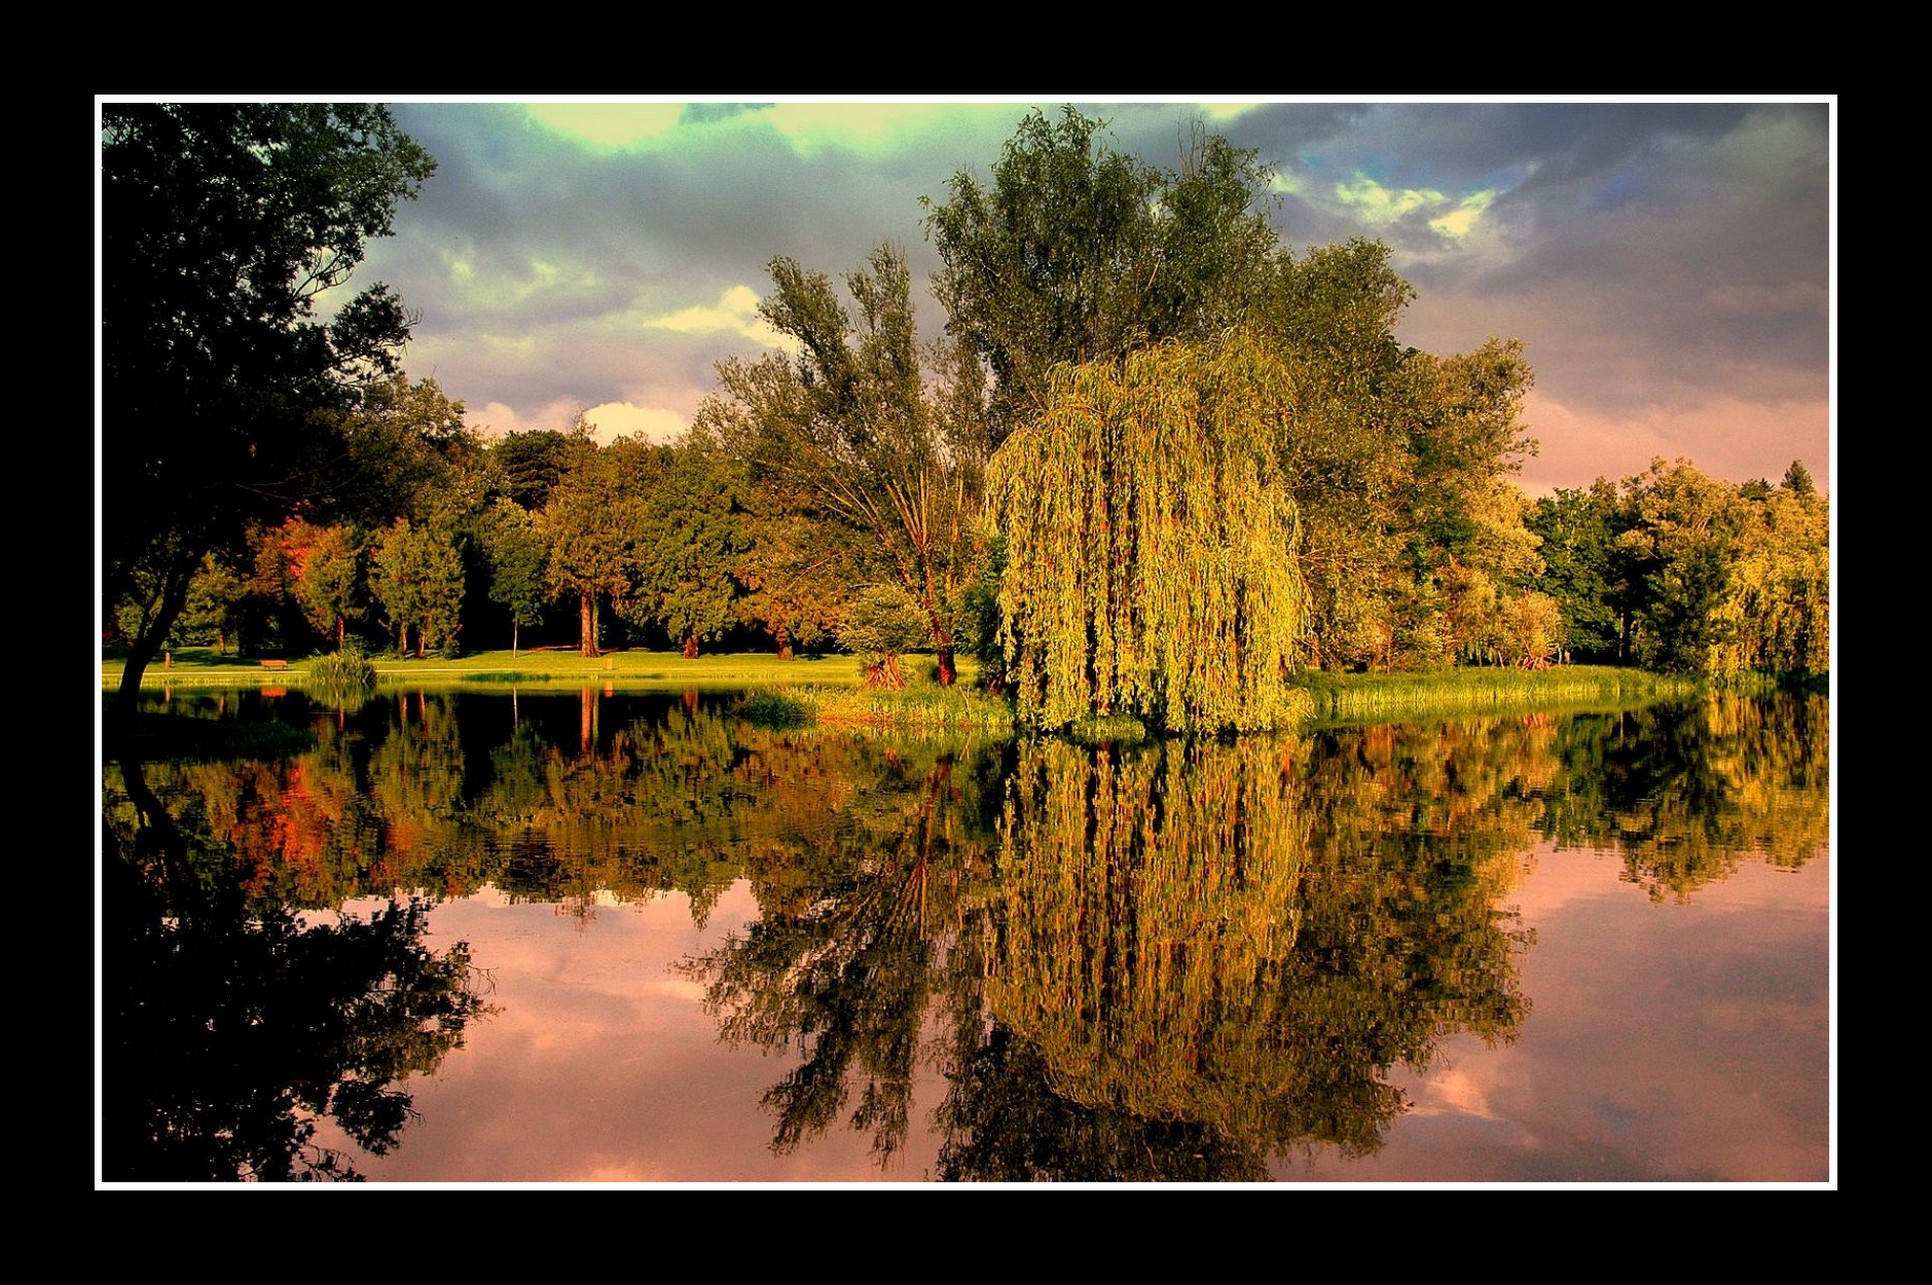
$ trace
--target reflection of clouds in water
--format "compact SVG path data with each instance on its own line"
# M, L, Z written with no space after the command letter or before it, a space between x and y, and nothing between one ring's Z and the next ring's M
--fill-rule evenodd
M1451 1071L1423 1073L1404 1086L1424 1116L1472 1118L1479 1112L1518 1122L1511 1150L1468 1157L1469 1175L1489 1167L1501 1179L1817 1182L1827 1178L1828 1109L1820 1070L1828 1054L1827 1006L1822 958L1830 880L1823 854L1794 872L1752 859L1721 881L1703 884L1689 903L1656 903L1621 876L1623 863L1615 853L1541 852L1535 873L1515 893L1539 939L1523 966L1533 1008L1517 1043L1508 1049L1452 1046ZM1430 1136L1429 1128L1405 1119L1391 1132L1391 1160ZM1789 985L1737 988L1739 969L1782 976Z
M1533 872L1512 891L1511 902L1528 920L1562 909L1569 905L1622 894L1642 898L1641 892L1632 885L1619 885L1614 882L1621 863L1614 850L1571 849L1560 850L1548 842L1541 842L1526 863ZM1606 879L1612 882L1606 891Z
M1215 981L1196 1004L1161 1001L1148 971L1118 973L1119 1014L1157 1032L1253 988L1264 1008L1287 973L1313 957L1354 959L1369 911L1401 935L1536 930L1537 942L1512 954L1530 1010L1514 1045L1443 1034L1423 1070L1410 1070L1377 1023L1362 1054L1405 1100L1373 1155L1266 1164L1277 1178L1381 1182L1812 1180L1826 1161L1824 913L1830 901L1827 848L1784 870L1750 849L1764 836L1824 833L1820 765L1772 735L1779 727L1721 709L1710 718L1563 716L1533 734L1515 719L1313 737L1289 774L1223 746L1142 782L1127 754L1112 762L1109 799L1163 801L1155 836L1192 835L1199 856L1221 852L1225 776L1247 788L1245 813L1310 828L1308 856L1285 864L1243 854L1241 887L1220 885L1234 867L1207 860L1202 872L1145 850L1129 865L1090 869L1084 844L1031 856L1070 913L1049 916L1036 896L1006 907L1005 928L1052 946L999 974L1010 991L1072 943L1096 957L1133 923L1168 925L1136 940L1174 976ZM648 1182L920 1180L922 1131L949 1090L933 1063L916 1070L904 1161L881 1173L846 1112L794 1154L772 1154L772 1115L759 1104L798 1052L723 1045L701 983L677 968L768 916L812 924L817 898L940 890L944 881L879 881L857 857L872 843L901 871L906 817L954 796L927 789L929 763L757 735L744 762L726 756L746 734L672 708L668 722L604 718L607 747L578 758L575 697L556 720L564 750L528 734L532 754L504 754L459 828L426 806L451 792L423 787L380 801L419 841L381 874L452 849L476 827L511 835L480 845L448 890L431 919L437 947L470 941L496 1011L436 1073L411 1082L422 1116L399 1151L365 1166L382 1180ZM657 778L648 740L661 729L702 771L704 846L727 855L675 867L660 848L694 832L680 811L611 803ZM1239 1020L1209 1020L1217 1098L1238 1118L1247 1067L1272 1049ZM1057 1106L1070 1128L1099 1120L1140 1154L1200 1159L1198 1136ZM1015 1117L998 1111L1039 1088L1015 1063L984 1058L987 1107L969 1118L997 1145ZM1490 955L1448 952L1434 981L1475 990ZM1089 1079L1114 1083L1164 1064L1153 1044L1129 1069L1110 1056ZM559 774L554 793L512 792L525 758ZM1035 1034L1064 1033L1015 992L1005 1009ZM1072 914L1123 902L1122 878L1138 889L1137 918ZM1725 860L1670 865L1689 833ZM954 768L946 779L967 798L997 777ZM952 896L976 896L970 865L933 860L935 873L966 872ZM189 783L235 814L207 768ZM1207 929L1184 957L1169 950L1199 918ZM1417 798L1427 799L1428 842L1412 838ZM1096 1047L1063 1040L1053 1045L1065 1065ZM1119 931L1090 944L1075 925L1105 922ZM1382 886L1368 870L1407 870L1415 882ZM1042 821L1050 815L1029 794L1013 819ZM1298 973L1300 998L1312 1005L1326 989ZM305 782L335 768L319 753L305 764ZM323 870L316 887L344 887L350 875ZM1653 901L1632 869L1670 893ZM704 895L656 891L675 878ZM1374 951L1356 973L1384 976ZM1537 838L1546 821L1571 847ZM423 734L417 717L388 735Z
M702 988L672 971L679 960L740 932L756 917L756 903L745 880L738 880L724 893L702 931L692 924L688 898L674 894L634 904L635 913L599 916L585 932L547 906L457 901L439 906L439 929L474 943L479 963L496 978L497 1018L469 1032L468 1047L440 1075L420 1086L423 1121L410 1145L367 1167L385 1181L455 1181L659 1183L846 1180L858 1172L877 1182L919 1178L916 1166L882 1174L866 1155L864 1135L834 1129L814 1153L779 1159L770 1153L770 1122L757 1103L775 1074L773 1061L761 1050L733 1054L719 1045L717 1022L701 1008Z
M1280 1179L1448 1182L1818 1182L1827 1179L1828 1109L1820 1070L1826 1056L1824 973L1812 963L1823 947L1830 878L1824 854L1794 872L1753 858L1723 880L1701 886L1689 904L1652 902L1622 875L1618 853L1541 849L1530 872L1508 896L1539 936L1524 961L1524 986L1532 1007L1515 1044L1492 1048L1469 1036L1451 1037L1428 1068L1394 1067L1390 1079L1410 1104L1376 1154L1349 1163L1325 1153L1306 1166L1274 1166ZM1787 982L1736 994L1739 969L1775 972Z
M1495 1114L1489 1102L1489 1090L1468 1067L1459 1065L1429 1077L1422 1085L1412 1107L1415 1114L1457 1113L1472 1116L1489 1117Z
M696 1002L701 1002L705 992L702 985L694 981L678 979L670 979L645 988L647 993Z

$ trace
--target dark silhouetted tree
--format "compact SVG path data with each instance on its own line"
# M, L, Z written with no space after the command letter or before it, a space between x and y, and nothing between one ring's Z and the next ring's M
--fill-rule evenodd
M132 597L143 599L142 626L132 639L117 708L131 710L145 668L184 607L190 581L208 552L238 553L251 522L270 523L330 495L344 452L341 417L363 384L391 377L411 324L398 298L377 283L321 318L317 299L348 281L370 239L390 234L395 210L434 170L434 161L379 105L308 103L176 103L104 105L101 136L102 426L103 604L109 614Z

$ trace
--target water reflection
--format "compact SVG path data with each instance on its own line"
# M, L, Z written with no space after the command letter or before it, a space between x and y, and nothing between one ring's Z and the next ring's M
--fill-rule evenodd
M255 909L243 880L191 808L183 818L168 811L148 786L143 763L129 757L115 773L128 805L105 828L102 906L103 1010L103 1175L111 1181L356 1180L356 1157L314 1142L318 1121L328 1119L364 1153L382 1157L398 1144L413 1113L411 1096L397 1085L411 1074L428 1073L462 1041L466 1025L486 1011L464 942L437 953L423 944L428 908L414 897L367 917L310 924L284 906Z
M1425 1066L1441 1037L1463 1031L1508 1040L1527 1007L1515 985L1514 954L1528 941L1494 905L1489 871L1467 850L1449 854L1354 828L1333 814L1301 740L1170 743L1116 753L1046 741L1021 748L1003 832L997 947L985 987L995 1035L969 1062L945 1108L948 1131L940 1172L951 1178L1080 1180L1250 1178L1263 1174L1269 1156L1321 1143L1354 1155L1373 1151L1404 1100L1385 1078L1393 1065ZM1047 1147L1030 1121L1061 1140Z
M848 742L841 779L857 785L857 798L808 831L792 829L748 854L748 871L762 914L749 931L688 964L726 1040L776 1049L800 1048L800 1063L763 1096L776 1121L772 1148L783 1154L831 1126L850 1107L850 1126L869 1135L874 1156L889 1161L904 1142L922 1031L933 1012L954 1030L979 1026L978 973L970 927L985 899L990 845L955 777L959 764L952 752L886 753L869 762ZM808 803L791 817L822 815Z
M110 910L109 1067L138 1057L173 1068L164 1092L108 1076L117 1176L327 1176L350 1165L313 1147L311 1121L327 1111L370 1156L396 1146L411 1105L395 1084L438 1065L480 1011L466 949L425 950L423 902L484 894L595 916L598 907L682 893L698 927L733 885L750 889L757 916L682 963L726 1047L778 1054L762 1098L774 1155L794 1155L833 1133L856 1132L882 1172L908 1158L946 1180L1256 1180L1295 1153L1373 1156L1408 1108L1397 1073L1428 1068L1451 1038L1508 1046L1534 1012L1521 975L1535 940L1509 905L1538 845L1615 850L1629 880L1660 901L1683 900L1756 858L1794 869L1827 850L1825 703L1732 698L1618 714L1526 717L1322 731L1302 737L1084 747L1054 740L1002 744L753 728L716 697L382 694L351 710L279 704L317 735L314 750L278 759L139 763L107 774ZM237 1014L343 1003L375 976L389 1009L357 1011L387 1032L314 1037L341 1058L317 1048L256 1063L246 1093L210 1069L210 1050L158 1045L150 1014L175 1006L169 1028L234 1029ZM327 932L298 915L374 895L393 908ZM243 1116L276 1118L275 1144L177 1146L180 1137L229 1138ZM233 996L196 980L242 967L288 997ZM195 1089L227 1104L199 1124L175 1125Z
M1701 885L1728 876L1745 857L1760 855L1779 867L1795 869L1828 846L1829 702L1819 695L1760 699L1726 695L1687 708L1671 707L1565 720L1552 737L1550 755L1559 764L1558 787L1544 793L1540 833L1564 846L1618 847L1625 856L1626 877L1658 901L1688 898Z

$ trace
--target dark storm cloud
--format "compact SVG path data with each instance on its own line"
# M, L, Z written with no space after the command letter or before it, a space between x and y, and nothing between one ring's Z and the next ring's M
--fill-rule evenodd
M691 304L690 291L716 293L735 284L763 285L768 259L782 253L825 271L845 271L882 237L921 245L919 194L943 185L944 170L913 158L887 162L838 146L824 146L805 153L776 129L707 130L706 125L743 115L736 111L684 111L676 146L624 152L594 149L523 119L521 108L432 105L399 107L402 124L430 147L442 164L417 210L399 226L399 238L417 250L472 246L494 278L514 284L536 259L558 266L582 265L583 286L564 284L546 292L538 307L599 310L619 300L662 293L666 310Z
M1660 139L1709 140L1731 131L1750 109L1738 104L1473 103L1432 105L1402 104L1380 106L1358 117L1348 140L1349 149L1374 162L1386 182L1409 186L1429 186L1447 182L1466 183L1528 165L1534 170L1522 188L1573 182L1601 172L1654 147Z
M1298 248L1369 233L1389 243L1419 295L1406 328L1413 342L1432 348L1465 348L1496 332L1528 339L1542 388L1578 408L1625 415L1656 404L1690 406L1722 395L1775 400L1825 397L1828 343L1828 105L1820 103L1470 103L1358 105L1350 109L1262 108L1241 117L1225 132L1299 183L1275 216L1285 238ZM1368 227L1334 190L1358 175L1389 189L1440 193L1449 202L1483 189L1495 192L1471 237L1456 245L1431 223L1448 205L1427 205Z
M1295 252L1361 235L1382 239L1419 293L1400 330L1403 341L1438 352L1467 350L1493 334L1526 340L1543 402L1592 420L1604 442L1639 420L1674 452L1678 427L1718 406L1824 406L1828 379L1829 103L1268 103L1233 114L1208 104L1083 101L1080 110L1107 120L1109 142L1165 170L1178 166L1196 121L1255 152L1284 179L1270 218ZM715 384L714 361L766 350L744 327L774 254L840 279L883 240L907 252L928 335L944 323L922 280L939 265L923 233L921 196L943 201L959 170L984 180L1031 103L816 105L654 104L650 130L633 146L590 143L542 123L521 105L421 103L396 107L401 124L440 160L438 174L371 253L368 278L388 280L424 318L407 361L430 360L450 395L527 416L555 406L627 401L688 414ZM1711 456L1713 470L1778 471L1788 462ZM1808 421L1814 472L1824 477L1822 410ZM708 309L718 316L674 331L656 323ZM1703 459L1702 429L1684 427L1681 452Z
M1425 295L1515 297L1537 325L1542 370L1576 376L1577 400L1608 410L1701 396L1713 383L1734 384L1765 398L1823 397L1828 347L1829 207L1823 106L1652 110L1608 108L1594 127L1552 138L1547 152L1516 151L1535 170L1489 209L1511 252L1494 262L1480 256L1418 263L1411 276Z

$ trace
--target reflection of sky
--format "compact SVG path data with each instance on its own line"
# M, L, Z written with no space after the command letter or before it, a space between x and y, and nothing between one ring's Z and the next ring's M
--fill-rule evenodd
M1617 880L1623 865L1614 853L1541 849L1534 869L1509 896L1538 937L1523 958L1521 982L1531 1008L1516 1045L1489 1049L1472 1036L1446 1040L1435 1065L1419 1073L1398 1070L1392 1077L1414 1106L1390 1131L1384 1150L1365 1161L1283 1165L1278 1176L1360 1181L1475 1182L1826 1182L1828 1117L1825 1071L1829 1054L1826 951L1830 860L1821 856L1794 873L1749 859L1727 878L1699 887L1687 903L1652 903L1640 888Z
M702 931L693 926L686 897L674 893L647 903L596 905L587 917L550 905L509 905L493 895L440 905L430 913L430 949L468 939L476 965L491 975L486 999L499 1010L469 1027L464 1048L449 1055L433 1078L405 1083L421 1116L405 1130L401 1145L386 1159L357 1155L355 1163L374 1181L552 1183L901 1181L922 1179L923 1158L882 1174L868 1157L869 1137L837 1126L789 1158L769 1151L774 1122L758 1099L791 1068L786 1058L721 1046L716 1021L702 1010L700 988L671 970L675 960L709 949L757 916L755 904L742 880L721 898ZM914 1116L915 1138L928 1106Z
M1699 887L1687 903L1654 903L1620 876L1615 854L1543 849L1506 899L1538 937L1520 960L1530 1012L1515 1045L1490 1049L1471 1036L1447 1039L1431 1068L1390 1072L1413 1105L1375 1156L1347 1163L1326 1154L1277 1162L1277 1178L1348 1182L1826 1182L1828 857L1790 873L1749 859L1727 878ZM923 1068L903 1162L882 1174L868 1155L869 1138L838 1123L788 1158L771 1155L772 1118L758 1098L791 1069L794 1054L724 1046L695 986L670 966L745 928L757 910L742 881L722 898L701 931L680 894L634 905L596 904L588 915L483 897L436 907L431 916L432 949L466 938L492 981L496 1014L477 1023L432 1079L408 1084L420 1114L391 1158L357 1160L373 1180L434 1182L867 1182L924 1180L938 1141L924 1133L944 1087Z

